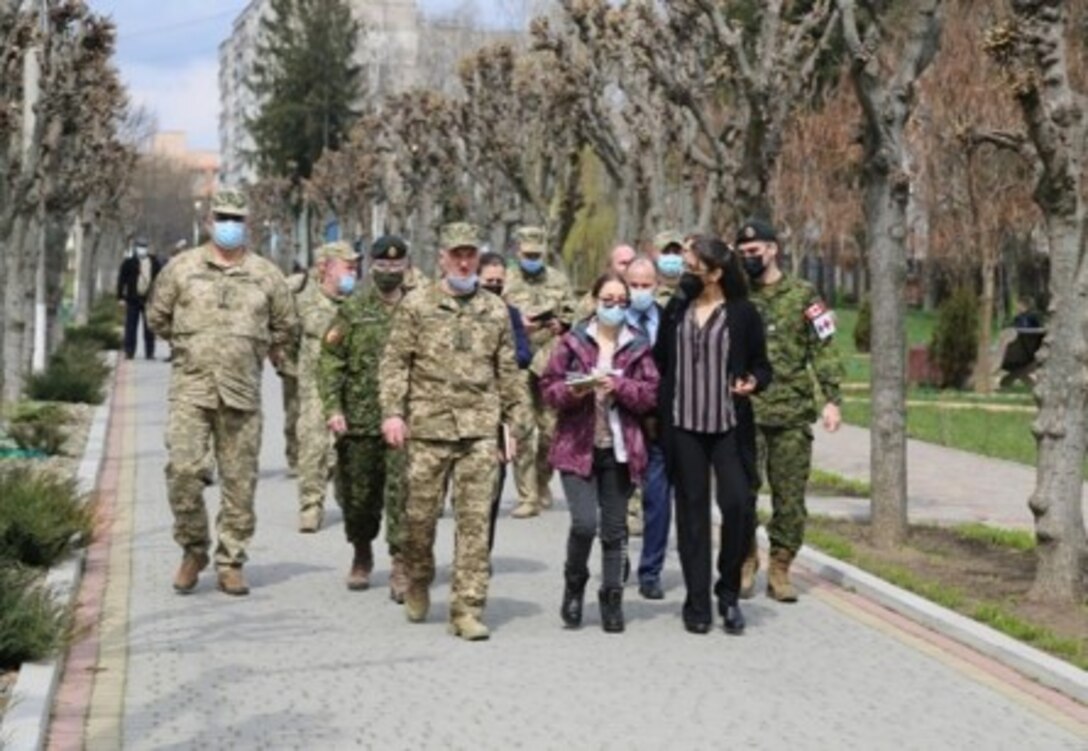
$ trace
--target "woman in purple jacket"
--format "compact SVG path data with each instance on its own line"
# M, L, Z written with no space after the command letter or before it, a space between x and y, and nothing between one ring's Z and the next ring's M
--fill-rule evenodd
M626 282L620 275L605 273L593 285L592 294L597 303L596 314L580 322L560 340L540 381L544 400L558 411L557 426L549 457L553 466L559 471L571 513L561 617L569 628L581 625L585 586L589 577L588 563L594 538L600 532L602 554L602 586L599 592L602 626L605 632L621 632L625 629L622 608L622 572L626 555L626 509L631 494L647 467L647 450L640 419L655 408L659 378L648 339L625 322L630 296Z

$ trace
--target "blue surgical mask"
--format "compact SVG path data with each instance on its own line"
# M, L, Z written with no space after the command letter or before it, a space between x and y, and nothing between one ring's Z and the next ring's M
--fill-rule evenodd
M637 312L646 312L655 304L654 295L652 290L644 289L639 290L633 290L631 294L630 307Z
M657 268L662 275L671 278L679 277L682 273L684 268L682 255L674 254L663 254L657 260Z
M465 277L449 275L445 278L452 291L459 295L463 295L471 293L476 289L479 281L477 273Z
M602 304L598 304L596 316L599 323L607 327L612 328L620 326L626 319L626 312L624 308L618 306L606 307Z
M246 236L246 228L244 222L226 221L215 221L213 227L213 242L220 248L227 251L231 251L239 249L245 244Z
M345 296L350 295L355 288L356 284L356 280L355 275L347 274L340 277L338 283L338 291Z
M519 260L520 267L526 274L533 275L539 274L544 268L544 263L542 259L523 259L525 258Z

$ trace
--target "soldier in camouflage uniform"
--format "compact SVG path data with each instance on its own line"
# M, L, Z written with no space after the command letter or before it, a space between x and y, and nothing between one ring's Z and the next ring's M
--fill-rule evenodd
M314 533L320 529L324 516L324 506L330 472L335 462L332 444L318 388L319 364L323 338L346 297L354 290L359 256L349 243L335 242L321 246L316 253L316 267L309 272L307 282L295 297L300 329L300 341L298 363L299 403L300 408L297 432L299 443L299 496L300 506L299 531L305 533Z
M285 456L288 468L287 477L298 477L298 440L297 429L300 407L299 402L298 363L299 343L296 338L286 350L282 363L275 369L281 380L284 415ZM309 277L303 269L294 273L287 277L288 288L292 295L292 301L301 292Z
M839 428L843 364L832 339L835 331L833 314L809 282L783 273L778 264L779 247L773 227L761 220L748 220L738 232L737 247L743 255L746 270L753 283L751 299L759 311L765 324L768 354L774 373L774 383L761 395L753 397L761 459L772 496L773 513L768 528L771 548L767 590L770 597L783 602L795 602L798 596L789 579L789 566L802 544L807 513L803 499L811 467L813 433L811 425L818 417L813 382L817 382L824 402L822 417L825 428L832 432ZM742 595L751 597L758 560L754 543L742 570Z
M404 475L406 451L390 448L382 441L377 367L389 332L393 312L405 293L403 286L408 265L406 244L400 237L388 236L377 239L371 250L370 281L343 304L324 336L319 367L319 388L328 428L336 435L337 466L334 474L337 501L343 510L345 533L355 552L346 583L350 590L367 590L373 568L372 541L377 537L385 509L386 540L393 565L389 579L391 598L401 603L407 586L398 535L404 502Z
M533 360L529 370L529 389L532 401L531 422L518 431L533 438L515 460L514 471L519 502L512 515L515 519L535 516L552 503L549 485L552 473L548 455L555 428L555 413L543 403L537 381L546 366L557 339L573 323L575 306L572 288L566 276L557 269L545 265L546 237L542 228L522 227L515 234L519 267L512 272L506 285L505 300L521 311L533 353Z
M232 596L249 594L242 569L255 527L254 501L261 434L260 387L265 356L278 363L297 326L285 278L273 264L245 249L246 202L241 191L223 190L212 201L211 243L183 252L169 264L157 280L148 320L157 335L171 343L173 352L166 445L170 456L166 469L169 501L174 517L174 538L185 552L173 585L180 594L194 590L200 571L208 565L210 542L202 476L210 443L213 447L221 479L221 508L216 520L218 543L214 553L219 588Z
M469 640L487 639L490 633L480 619L485 604L489 580L488 530L491 498L497 479L499 425L523 420L524 382L519 378L508 309L498 297L478 290L478 229L467 223L446 224L440 232L442 281L409 294L397 308L379 368L380 397L383 437L396 449L408 444L408 492L400 540L409 582L404 604L409 621L423 622L429 609L429 586L435 574L433 546L437 521L442 509L446 479L450 477L456 534L450 605L450 632ZM512 439L506 453L517 453Z

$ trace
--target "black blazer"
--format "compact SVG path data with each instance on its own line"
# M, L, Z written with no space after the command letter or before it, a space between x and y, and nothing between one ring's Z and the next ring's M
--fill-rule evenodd
M754 376L757 382L756 393L763 391L772 382L773 372L767 354L764 327L760 313L748 299L726 302L727 325L730 341L728 357L728 377L730 382L738 378ZM664 311L654 349L654 357L661 377L658 395L658 417L661 425L666 467L670 478L674 477L673 404L676 387L676 349L677 332L690 302L680 294L670 300ZM756 434L753 408L749 399L744 397L734 397L734 405L737 422L737 442L741 452L741 459L753 489L758 488L759 482L756 453Z
M132 301L141 301L150 297L150 287L147 295L143 297L137 294L139 271L139 258L134 255L126 258L121 264L118 277L117 296L119 300ZM152 286L161 268L161 264L154 255L148 254L151 265Z

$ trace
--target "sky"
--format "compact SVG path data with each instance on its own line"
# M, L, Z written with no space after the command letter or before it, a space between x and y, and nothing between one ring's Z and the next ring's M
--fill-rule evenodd
M155 115L160 130L186 130L189 148L218 150L218 44L228 36L232 21L249 0L88 0L92 9L113 19L118 29L117 64L134 102L145 107ZM417 0L425 15L436 15L448 12L463 4L463 0ZM482 18L493 17L506 3L502 0L472 0Z

